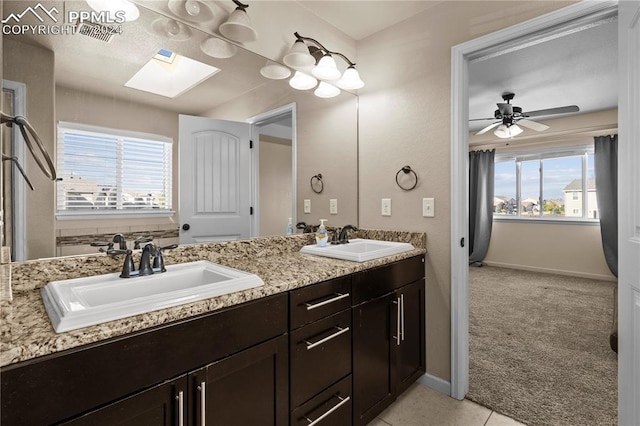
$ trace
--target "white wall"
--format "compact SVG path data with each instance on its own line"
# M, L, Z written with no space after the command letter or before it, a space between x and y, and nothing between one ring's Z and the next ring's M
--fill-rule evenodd
M260 219L260 236L282 235L285 231L287 220L291 215L292 201L292 154L291 141L285 141L262 135L259 144L259 163L260 205L259 209ZM296 218L292 218L294 228Z
M427 232L427 372L441 379L450 380L450 306L451 278L450 239L451 217L450 206L451 180L450 169L451 47L461 43L560 8L570 2L515 2L455 1L451 2L436 2L424 12L358 42L358 64L361 75L367 84L360 92L359 143L359 193L360 223L362 227L422 231ZM406 193L395 185L395 173L408 163L417 173L421 181L415 190ZM422 218L420 200L424 197L435 197L436 218ZM392 198L392 217L380 216L380 199L384 197Z
M587 224L564 224L554 223L546 224L516 221L494 221L493 226L490 246L484 262L490 265L512 268L615 281L615 277L611 274L605 260L602 245L599 225Z

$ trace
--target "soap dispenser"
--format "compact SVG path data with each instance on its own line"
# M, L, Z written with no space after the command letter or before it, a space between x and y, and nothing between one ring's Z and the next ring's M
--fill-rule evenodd
M286 226L285 231L286 235L292 235L294 234L294 230L292 222L292 217L288 218L288 223Z
M320 225L316 233L316 238L317 246L320 247L326 247L328 239L328 234L324 223L328 220L326 219L320 219L321 224Z

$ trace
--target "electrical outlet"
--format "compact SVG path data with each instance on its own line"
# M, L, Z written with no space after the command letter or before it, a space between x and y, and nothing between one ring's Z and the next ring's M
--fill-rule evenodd
M383 198L381 201L381 215L384 216L391 216L391 199L389 198Z
M337 199L330 199L330 214L336 215L337 213L338 215L338 204Z
M435 215L435 205L434 198L423 198L422 201L422 213L423 217L434 217Z
M304 199L304 213L311 213L311 200L309 199Z

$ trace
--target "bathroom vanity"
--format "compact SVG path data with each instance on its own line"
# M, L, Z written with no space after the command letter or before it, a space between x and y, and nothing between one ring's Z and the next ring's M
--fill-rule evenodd
M425 282L424 245L415 244L416 250L363 263L323 258L287 250L248 261L234 252L235 266L257 273L265 280L265 288L247 290L221 304L215 298L180 308L182 318L173 319L169 309L132 318L147 321L141 329L101 338L89 335L128 324L131 318L56 335L47 323L49 338L57 341L42 356L28 357L29 343L16 341L20 324L3 325L3 349L12 345L18 361L2 360L2 424L137 425L310 425L366 425L425 371ZM309 240L307 236L282 237L299 247ZM94 341L73 346L86 338ZM20 303L20 294L9 303ZM32 314L42 316L42 307ZM424 233L417 239L424 243Z

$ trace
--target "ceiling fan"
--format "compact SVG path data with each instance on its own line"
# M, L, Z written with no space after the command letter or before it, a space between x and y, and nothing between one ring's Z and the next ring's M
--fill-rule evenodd
M543 131L549 128L547 125L529 120L526 118L541 116L570 113L579 111L579 107L575 105L523 112L522 108L511 104L510 102L516 95L510 92L503 92L502 99L507 103L497 103L498 108L494 113L494 117L489 118L471 119L468 121L494 120L498 120L476 133L476 135L481 135L496 127L494 134L500 138L509 138L518 135L523 131L518 125L537 131Z

